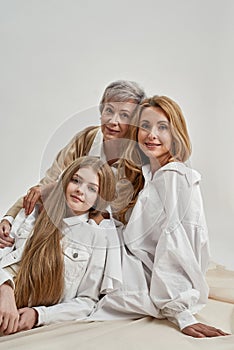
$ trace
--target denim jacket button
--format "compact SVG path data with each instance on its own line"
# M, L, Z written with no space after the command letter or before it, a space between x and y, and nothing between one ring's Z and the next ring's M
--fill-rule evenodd
M78 253L76 252L74 253L73 254L73 258L77 258L78 257Z

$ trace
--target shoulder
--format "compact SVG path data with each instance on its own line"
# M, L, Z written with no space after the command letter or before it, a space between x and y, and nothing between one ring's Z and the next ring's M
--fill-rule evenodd
M88 127L76 134L76 137L82 137L80 136L88 137L88 136L92 137L93 136L94 138L100 128L99 126L91 126L89 127Z
M84 139L88 137L94 138L95 137L97 133L100 128L100 126L90 126L78 132L74 135L70 141L70 145L71 144L77 143L80 140Z
M201 179L201 176L199 172L186 165L185 163L179 162L172 162L167 164L158 170L155 174L153 178L153 180L159 180L163 181L167 183L175 181L174 182L186 185L190 187L194 185L199 183Z
M75 217L74 218L64 219L65 226L63 230L64 239L74 243L75 244L79 244L83 246L90 247L90 249L99 248L105 248L107 245L107 237L106 229L96 224L94 220L90 219L86 222L80 221Z
M68 146L68 151L74 153L76 158L79 157L86 155L88 153L91 146L97 134L100 129L100 126L90 126L79 132L73 137Z

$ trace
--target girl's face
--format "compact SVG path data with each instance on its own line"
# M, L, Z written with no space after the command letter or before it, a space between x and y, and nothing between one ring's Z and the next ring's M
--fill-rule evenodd
M168 160L171 157L170 152L172 141L172 137L170 129L170 124L167 118L161 109L157 107L148 107L143 110L139 123L138 138L139 147L143 152L148 157L152 160L156 158L161 165L164 165Z
M136 107L136 103L126 102L110 102L105 103L101 116L101 128L103 135L104 141L112 140L113 139L124 138L129 128L129 124L131 120L133 112Z
M67 187L65 195L66 197L67 205L71 211L75 215L80 215L88 212L90 208L94 205L97 199L99 191L99 180L98 176L91 167L85 167L79 169L72 177Z

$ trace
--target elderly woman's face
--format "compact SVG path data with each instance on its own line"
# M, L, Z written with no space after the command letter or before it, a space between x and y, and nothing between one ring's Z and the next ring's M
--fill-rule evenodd
M133 113L136 107L136 104L131 102L110 102L105 102L101 117L101 128L103 135L104 141L120 138L125 138L130 124Z

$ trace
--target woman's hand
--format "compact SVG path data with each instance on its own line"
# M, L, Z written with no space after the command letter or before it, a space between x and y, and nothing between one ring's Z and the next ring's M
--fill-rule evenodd
M211 337L224 336L229 335L231 335L227 333L222 331L222 330L200 323L197 323L190 326L186 327L182 329L182 332L187 335L198 338Z
M27 307L19 309L20 321L19 319L18 331L29 330L33 328L37 323L38 319L38 314L36 310L32 308Z
M23 206L25 210L25 214L27 215L31 214L36 204L40 199L41 201L41 187L38 185L29 189L26 195L23 199Z
M9 220L3 219L0 224L0 248L11 247L14 242L14 240L13 238L9 236L11 229L11 224L7 221Z
M50 193L53 189L56 183L55 182L43 186L37 185L29 189L26 195L23 200L23 206L25 210L25 214L27 215L31 214L37 202L38 203L39 202L43 204L43 199L45 199Z
M13 289L9 284L5 283L0 286L0 333L1 333L5 335L13 333L14 333L18 330L19 314L15 302L14 291Z

